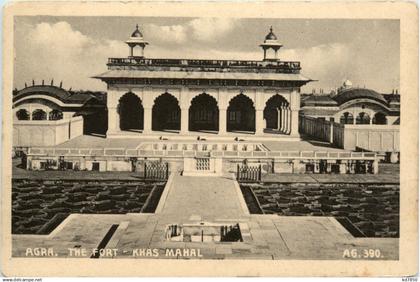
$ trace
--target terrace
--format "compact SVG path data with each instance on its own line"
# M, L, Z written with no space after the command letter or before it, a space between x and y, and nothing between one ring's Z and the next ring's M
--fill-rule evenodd
M292 61L264 61L242 60L207 60L185 59L149 59L137 57L131 57L127 58L109 58L107 65L109 69L151 70L184 71L226 72L236 72L271 73L285 73L300 74L300 62Z

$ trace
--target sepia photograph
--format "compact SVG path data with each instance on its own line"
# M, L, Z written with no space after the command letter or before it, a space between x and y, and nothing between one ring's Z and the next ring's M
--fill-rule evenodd
M224 261L226 267L235 261L249 263L271 261L284 263L320 261L375 263L398 263L405 254L402 250L407 234L401 227L404 218L414 226L408 236L417 236L417 208L406 213L401 200L417 201L417 170L408 184L402 184L403 156L418 159L416 126L412 137L411 151L402 142L403 129L418 123L417 108L406 125L408 107L404 108L402 100L415 96L412 101L416 103L418 93L402 86L403 69L402 21L399 17L377 18L328 17L250 16L252 11L241 16L225 13L220 17L211 13L172 14L166 13L93 14L51 13L9 13L10 34L4 38L11 48L10 65L4 97L3 113L8 112L9 128L3 126L3 149L11 156L3 155L3 164L11 168L2 177L9 187L3 198L2 213L8 220L11 259L43 262L74 259L98 263L109 261L149 263L160 261ZM10 147L5 147L5 130L9 130ZM418 92L418 75L412 86Z

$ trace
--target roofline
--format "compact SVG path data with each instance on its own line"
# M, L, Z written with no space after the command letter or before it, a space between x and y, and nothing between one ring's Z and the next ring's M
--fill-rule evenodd
M62 107L80 107L84 104L79 104L75 103L71 104L72 103L65 103L59 99L48 95L42 94L38 94L36 95L26 95L23 97L18 97L17 99L13 99L13 105L26 100L35 99L42 99L47 100L58 105Z
M384 108L388 111L392 111L389 107L386 102L380 101L380 100L369 97L361 97L349 100L348 100L343 103L339 104L339 107L344 109L346 105L347 106L348 106L354 103L358 103L362 101L367 100L372 103L376 104L383 107Z

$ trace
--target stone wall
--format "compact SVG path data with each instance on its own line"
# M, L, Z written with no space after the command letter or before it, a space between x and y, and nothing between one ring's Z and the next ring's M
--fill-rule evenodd
M300 133L320 140L333 143L332 142L332 133L333 129L332 127L334 123L330 122L330 121L304 116L300 116L299 119L299 131Z
M359 125L348 124L344 125L311 117L307 117L301 116L299 125L300 133L316 139L334 144L334 146L348 150L363 150L379 152L400 152L399 141L399 125L393 125L389 124L385 125L373 124L357 124Z
M360 149L371 151L390 152L400 152L399 141L399 125L345 125L344 130L344 137L343 148L347 150L351 150Z
M55 121L47 120L36 121L34 120L21 120L13 122L13 147L19 147L44 146L53 146L59 144L83 134L83 117L79 116Z

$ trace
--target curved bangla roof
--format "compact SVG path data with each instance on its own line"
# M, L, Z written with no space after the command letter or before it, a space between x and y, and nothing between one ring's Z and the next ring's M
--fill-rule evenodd
M372 99L384 104L388 104L386 100L382 95L377 92L373 90L362 88L349 88L351 89L346 89L341 91L334 97L332 98L340 105L354 99L359 99L363 98L368 99Z
M56 98L65 103L67 99L67 98L72 95L66 90L62 88L56 86L48 85L33 85L35 86L30 86L23 89L19 91L14 95L13 100L14 101L18 100L24 97L37 94L43 94Z
M57 86L49 85L34 85L27 87L16 92L13 96L13 103L25 97L33 95L44 95L55 98L59 100L65 104L83 104L93 98L99 102L99 98L94 94L102 95L106 94L101 92L79 91L76 92L72 91L68 91L64 89Z

